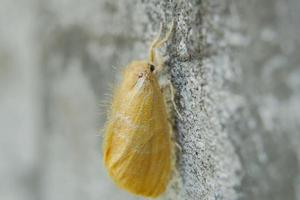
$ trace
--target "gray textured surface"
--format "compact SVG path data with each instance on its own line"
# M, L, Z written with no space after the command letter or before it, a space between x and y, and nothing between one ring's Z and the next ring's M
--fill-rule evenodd
M22 1L0 0L0 166L0 199L17 200L57 200L108 199L119 200L140 199L115 188L101 164L101 137L98 130L104 125L106 94L110 94L112 85L118 78L119 72L130 60L146 58L148 45L157 32L160 22L167 24L175 20L175 31L163 52L167 57L167 73L176 90L176 102L183 119L176 119L176 138L182 148L177 165L182 178L181 188L172 187L165 197L172 200L233 199L300 200L300 29L300 2L296 0L269 0L181 1L95 0L91 1L75 0L32 0Z

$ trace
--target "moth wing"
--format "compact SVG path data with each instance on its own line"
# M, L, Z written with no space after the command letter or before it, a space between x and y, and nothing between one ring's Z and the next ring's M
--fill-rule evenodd
M117 116L115 121L108 125L104 160L111 176L112 176L117 185L136 194L152 197L155 197L164 192L168 183L171 171L171 146L170 131L168 123L166 111L163 99L160 91L155 91L152 96L145 101L137 100L135 104L130 107L124 114Z

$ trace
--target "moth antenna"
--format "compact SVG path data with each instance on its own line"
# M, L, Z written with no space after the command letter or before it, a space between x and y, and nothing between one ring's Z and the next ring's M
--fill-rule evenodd
M162 68L164 61L164 60L160 54L158 53L156 53L156 49L160 48L163 44L167 42L167 41L170 37L173 31L174 27L174 20L172 20L170 29L169 29L165 35L161 40L160 37L160 36L162 32L162 22L160 25L160 29L159 33L155 39L153 41L150 46L149 51L149 59L148 57L149 63L155 64L153 63L157 63L159 68L157 71L160 71Z
M159 31L157 35L151 43L149 50L149 57L148 59L150 63L153 63L155 58L155 48L157 44L160 40L160 36L162 32L162 27L163 27L162 23L160 23L160 27Z

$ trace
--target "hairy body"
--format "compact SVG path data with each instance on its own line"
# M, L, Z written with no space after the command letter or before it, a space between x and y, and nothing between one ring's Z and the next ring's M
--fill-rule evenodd
M155 53L155 49L161 46L168 38L171 32L171 29L166 36L160 40L159 36L153 41L150 47L149 56L148 60L134 61L125 68L120 85L116 88L106 126L103 149L104 155L104 163L111 177L118 186L132 193L148 197L156 197L162 194L166 189L168 185L172 171L173 147L173 143L171 139L171 130L168 119L165 103L156 75L162 68L163 63L161 57Z

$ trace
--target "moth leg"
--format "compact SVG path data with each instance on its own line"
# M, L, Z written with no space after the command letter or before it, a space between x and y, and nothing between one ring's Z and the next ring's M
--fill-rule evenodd
M175 97L174 88L171 82L169 81L168 80L168 85L170 89L172 99L172 103L177 114L182 121L182 117L178 109L176 104L175 103Z
M173 107L179 118L180 119L182 120L183 119L182 116L179 111L175 103L175 97L174 90L175 90L171 82L170 81L169 79L168 82L164 84L161 88L161 89L164 94L164 90L167 88L168 88L171 94L171 100Z
M175 140L175 145L179 152L182 152L182 148L178 142L176 141Z
M149 51L149 62L154 64L157 66L157 70L155 71L160 71L163 67L165 61L162 56L158 53L157 54L156 49L160 48L165 42L169 39L174 27L174 21L172 21L171 26L169 30L166 34L161 40L160 37L160 36L162 32L162 24L160 24L160 28L158 36L154 39L150 46Z

